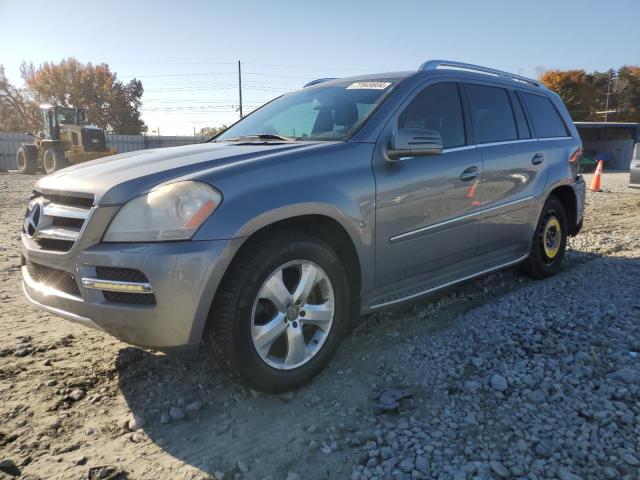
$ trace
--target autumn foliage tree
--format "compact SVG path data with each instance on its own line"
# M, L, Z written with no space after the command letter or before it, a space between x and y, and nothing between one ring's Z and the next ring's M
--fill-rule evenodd
M620 121L640 122L640 66L626 66L619 69L616 80L616 86L617 108L619 112L619 117Z
M38 117L32 113L37 104L31 99L26 92L14 86L7 78L5 74L4 67L0 64L0 131L13 131L17 132L30 131L34 131L38 129L39 121Z
M540 79L547 87L560 95L572 116L575 121L587 120L591 117L593 109L594 86L588 81L587 73L583 70L571 70L567 71L551 70L542 74Z
M39 101L58 105L85 108L89 122L107 130L122 134L139 134L147 130L141 118L140 109L142 102L143 89L141 81L134 79L125 84L117 78L116 74L105 64L94 65L90 63L84 64L73 58L68 58L58 64L47 62L36 68L33 64L22 63L21 72L27 88Z
M609 121L619 121L640 122L640 66L625 66L616 71L586 73L584 70L572 70L566 71L554 70L546 71L540 76L540 80L550 89L558 93L566 105L574 121L600 121L604 119L603 114L596 113L606 110L614 110L606 116Z

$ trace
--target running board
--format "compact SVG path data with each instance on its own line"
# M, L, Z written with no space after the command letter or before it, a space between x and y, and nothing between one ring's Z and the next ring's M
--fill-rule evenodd
M373 299L374 304L369 307L370 310L375 310L401 303L421 297L453 285L509 267L524 261L529 256L527 254L513 260L490 267L462 277L458 277L454 274L450 274L446 276L401 290L385 296Z

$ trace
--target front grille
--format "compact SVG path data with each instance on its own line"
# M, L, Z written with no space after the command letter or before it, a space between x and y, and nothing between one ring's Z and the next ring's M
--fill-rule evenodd
M82 140L83 146L85 151L106 151L106 141L104 133L102 130L94 129L88 129L82 128Z
M23 232L42 250L62 252L67 252L72 248L79 236L84 223L88 217L94 201L93 196L84 196L61 193L57 194L43 193L34 191L25 215L25 221L23 225Z
M65 205L83 208L89 208L93 206L94 198L92 195L86 196L81 196L62 194L43 193L34 191L31 198L41 197L50 202L57 204Z
M98 266L96 269L96 277L102 280L107 280L125 282L148 283L148 279L145 274L138 270L134 269L118 267L108 267ZM154 293L130 293L124 292L102 291L106 301L115 303L141 305L156 305L156 299Z
M74 275L68 272L31 262L26 262L26 266L30 277L37 283L45 285L49 287L80 298L80 292L76 281Z
M145 305L155 305L156 303L155 295L152 293L147 294L131 293L116 292L108 291L102 291L106 301L116 303L128 304Z
M53 217L52 224L56 226L74 228L79 230L84 224L84 220L82 219L63 217Z

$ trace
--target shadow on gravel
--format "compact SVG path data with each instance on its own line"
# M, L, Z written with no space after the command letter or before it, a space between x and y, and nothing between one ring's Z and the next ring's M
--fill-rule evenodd
M375 397L385 387L412 376L412 365L390 360L388 365L384 363L403 343L419 336L426 337L452 324L461 313L478 305L492 301L517 289L537 283L508 270L471 281L407 307L365 318L343 345L335 359L312 383L296 392L285 395L261 395L230 381L203 356L188 362L132 347L120 350L116 364L119 386L131 411L143 427L137 431L122 427L122 435L128 435L131 442L142 444L152 442L169 454L187 464L209 473L224 472L228 478L239 472L246 478L259 479L271 474L277 478L304 466L304 471L297 471L305 478L347 478L351 472L351 465L359 461L351 448L358 448L368 440L362 422L376 416ZM397 385L411 393L410 397L402 401L402 410L430 416L431 393L417 385ZM569 251L563 275L600 256L580 251Z
M132 413L142 420L143 428L130 433L125 427L121 433L136 443L152 442L174 457L215 477L216 472L224 472L226 479L239 472L247 479L261 479L269 474L286 476L288 471L309 461L321 451L329 453L336 448L334 437L338 422L344 427L355 419L363 403L367 404L371 392L365 368L359 369L358 377L350 377L349 385L345 387L346 371L335 372L335 364L310 385L294 393L279 395L263 395L249 390L229 380L214 368L204 356L186 363L176 359L134 348L125 348L118 353L117 368L120 388ZM318 474L318 478L341 475L334 464ZM306 474L303 478L317 478Z

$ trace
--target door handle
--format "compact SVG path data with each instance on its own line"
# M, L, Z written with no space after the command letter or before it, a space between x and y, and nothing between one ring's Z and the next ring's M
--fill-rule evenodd
M461 173L460 178L463 181L469 181L474 179L478 177L479 175L479 171L477 167L473 166L466 169Z
M538 154L535 154L531 161L531 162L533 165L537 165L541 164L544 160L545 159L544 154L540 153L536 153Z

